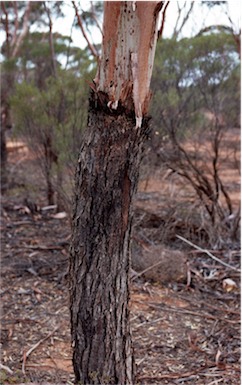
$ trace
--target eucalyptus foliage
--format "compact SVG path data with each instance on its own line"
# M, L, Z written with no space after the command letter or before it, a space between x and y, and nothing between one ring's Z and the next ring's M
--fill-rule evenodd
M193 209L189 214L188 205L183 206L190 218L190 223L197 217L197 225L199 229L199 236L212 246L221 247L228 243L239 239L239 222L240 214L230 195L230 187L224 176L223 171L229 152L234 154L234 159L231 167L237 170L237 143L228 144L229 129L238 127L240 123L240 61L235 41L230 33L218 30L216 33L204 34L178 41L174 40L164 40L160 42L157 50L153 76L153 93L152 113L156 134L151 142L161 166L169 170L179 176L186 187L195 193Z
M238 125L239 121L240 105L240 60L234 42L233 37L229 34L221 32L205 35L201 35L191 38L186 38L178 41L176 40L164 39L160 41L157 48L154 68L152 85L153 93L153 99L151 111L154 119L155 129L160 132L175 130L179 134L180 138L186 138L189 132L197 132L199 128L204 129L206 122L204 119L204 110L208 111L217 116L219 115L223 121L231 126Z
M15 128L18 133L21 133L24 138L31 142L31 147L38 148L41 153L41 147L45 141L45 137L51 135L55 151L62 161L67 161L69 156L73 156L77 151L76 149L81 130L85 124L87 109L87 85L84 78L77 78L71 73L63 71L58 78L51 77L46 80L45 89L42 90L32 83L24 82L16 86L15 93L11 100L15 122Z

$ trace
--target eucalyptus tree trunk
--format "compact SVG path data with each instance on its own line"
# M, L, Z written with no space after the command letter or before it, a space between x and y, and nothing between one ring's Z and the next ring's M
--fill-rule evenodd
M1 193L4 194L8 188L8 180L7 159L8 155L7 150L7 142L6 133L8 129L12 126L11 122L10 111L9 105L6 100L1 101L3 102L1 106L1 120L0 131L1 151L0 166L1 174L0 172L1 178Z
M129 275L130 265L129 246L132 216L132 201L137 185L142 147L149 130L147 112L150 95L149 88L157 36L157 19L162 3L158 2L104 2L104 33L102 57L99 64L99 70L90 96L88 122L81 146L76 174L72 236L70 255L70 296L71 328L73 347L73 362L76 381L85 384L133 384L135 375L129 315Z

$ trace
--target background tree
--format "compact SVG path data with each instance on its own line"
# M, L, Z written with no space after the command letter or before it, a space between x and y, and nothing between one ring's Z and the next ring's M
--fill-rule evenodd
M64 209L69 212L71 206L72 180L74 176L74 166L80 145L81 132L85 125L87 112L88 85L85 80L85 72L81 77L77 78L72 72L62 71L57 78L50 77L45 80L45 89L40 89L32 83L24 82L17 86L14 95L11 99L11 103L15 120L15 133L27 142L31 151L38 156L38 164L43 173L46 184L46 197L49 205L57 204L57 210Z
M3 193L6 189L8 184L7 181L7 160L6 137L7 130L12 127L12 121L10 99L14 91L15 84L19 79L19 59L22 55L21 50L29 32L31 25L38 21L40 27L46 24L46 17L48 14L48 25L51 26L50 9L46 6L45 2L30 2L1 2L2 12L2 20L5 31L5 40L2 47L2 54L4 58L2 65L2 81L1 104L1 169L2 179L1 188ZM62 2L53 2L52 7L53 11L60 16ZM50 28L49 39L50 37L49 43L51 43L51 30ZM53 68L53 63L52 61L50 69L52 72Z
M211 246L221 247L233 239L238 239L239 235L238 231L239 213L233 207L228 188L224 184L222 175L223 164L226 160L225 151L228 128L237 127L240 123L240 63L234 39L230 32L213 31L215 33L201 34L193 38L178 40L164 40L158 44L153 76L152 87L154 91L154 96L151 110L154 117L153 122L157 134L154 138L153 145L157 146L155 150L161 162L162 167L166 167L189 183L202 204L204 211L200 213L200 219L203 224L200 228L206 236L206 242L210 242Z
M104 22L102 55L92 93L90 97L87 128L81 146L76 175L75 195L70 262L71 331L74 350L73 359L76 381L87 383L132 384L134 380L134 366L130 331L128 302L129 296L129 275L130 263L129 248L131 225L131 204L137 185L142 147L149 129L147 115L150 93L149 88L158 31L157 23L159 12L163 4L159 2L104 2Z
M85 124L87 109L87 79L91 78L91 73L89 69L91 62L86 52L74 47L68 48L69 38L56 33L52 35L52 49L50 49L49 33L32 32L23 43L19 63L19 71L22 75L22 82L17 85L14 95L10 100L15 120L15 134L21 135L22 139L27 141L30 149L39 156L39 163L46 181L46 189L48 204L52 205L57 203L59 208L69 202L70 198L63 202L63 193L66 197L71 196L71 189L64 194L63 186L63 177L65 167L71 165L79 149L80 141L80 131ZM62 69L60 61L68 52L69 57L68 62L68 69ZM77 77L76 66L81 74Z
M58 209L64 206L67 211L70 206L70 200L71 190L67 182L68 178L63 176L73 175L71 164L79 146L81 125L77 129L77 121L82 121L84 126L87 109L87 80L91 79L91 61L86 52L70 45L70 37L53 32L52 19L61 16L61 2L52 3L40 2L37 9L39 23L48 27L49 32L28 32L23 40L19 51L17 64L15 70L14 79L17 84L13 97L8 99L14 115L14 131L15 135L21 136L22 140L28 143L30 150L39 155L39 164L45 178L47 199L49 205L57 204ZM64 169L68 166L68 173L64 173ZM62 68L65 60L66 68ZM71 154L68 158L67 154Z
M96 3L90 2L91 5L89 9L85 11L81 8L81 4L74 1L72 1L73 7L75 11L76 19L76 25L80 28L83 35L87 43L87 47L88 47L93 58L98 59L100 55L100 47L97 43L93 41L92 34L90 28L94 29L94 27L98 28L98 32L102 34L102 30L99 21L100 17L103 13L103 4L97 1Z
M171 39L172 38L177 40L183 29L189 19L192 12L194 8L195 2L191 1L193 2L184 1L183 3L177 1L176 3L177 5L177 16L174 27L174 28Z
M13 90L15 80L16 66L16 61L22 43L29 29L30 23L30 13L33 6L32 2L28 1L26 4L14 2L1 2L2 14L2 21L5 31L5 42L2 49L2 53L5 57L4 65L2 67L2 76L1 99L1 127L0 131L1 141L1 192L3 193L7 187L7 159L6 136L6 132L12 125L9 98Z
M202 1L201 3L210 10L218 6L222 7L226 16L228 20L228 25L218 24L210 25L205 27L201 29L200 34L206 33L210 31L223 31L228 34L229 33L232 35L237 49L238 54L241 55L241 26L236 26L234 22L231 17L228 7L228 2L226 1Z

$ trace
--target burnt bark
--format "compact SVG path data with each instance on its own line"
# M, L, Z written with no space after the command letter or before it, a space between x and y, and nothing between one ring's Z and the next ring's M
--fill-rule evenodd
M129 277L130 263L129 246L132 217L131 212L132 201L137 185L142 146L148 130L148 124L145 118L141 128L135 128L135 115L131 116L122 108L112 111L105 107L105 94L100 94L102 98L98 98L97 92L91 95L87 130L84 135L77 167L74 206L73 225L70 258L70 293L71 327L73 347L73 361L76 380L84 384L132 384L134 380L134 367L129 318Z
M54 198L55 194L55 190L53 182L52 171L53 166L54 164L58 165L58 157L54 149L52 134L51 130L49 130L46 134L44 144L43 142L44 148L44 169L46 181L46 188L48 204L50 205L54 205L55 204L55 200Z

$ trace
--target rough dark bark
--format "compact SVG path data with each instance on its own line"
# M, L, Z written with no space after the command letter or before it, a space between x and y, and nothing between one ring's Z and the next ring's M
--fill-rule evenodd
M86 384L132 384L134 379L134 367L131 342L128 301L129 297L129 272L130 266L129 247L131 223L131 208L132 198L137 186L138 176L142 147L148 127L146 119L141 128L135 129L135 117L128 116L123 108L113 111L108 110L104 94L98 94L104 98L101 102L95 93L91 96L88 124L83 140L76 175L76 180L70 266L71 327L74 352L73 359L76 381Z
M45 160L44 169L46 181L46 188L48 204L50 205L54 205L55 203L55 190L53 182L52 171L53 166L54 164L58 165L58 157L54 149L53 142L53 140L51 130L48 130L50 131L46 133L46 135L44 143L44 162Z

